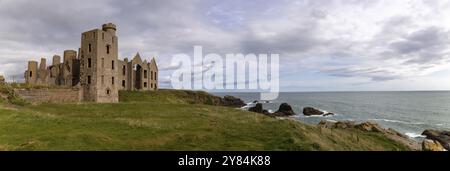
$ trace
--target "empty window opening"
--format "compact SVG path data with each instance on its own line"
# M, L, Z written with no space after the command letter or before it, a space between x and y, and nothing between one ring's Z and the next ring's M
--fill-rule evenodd
M126 67L127 66L123 65L122 70L123 75L126 75Z
M125 86L126 83L124 79L122 82L122 87L126 87Z
M110 95L110 90L109 89L106 91L107 95Z
M92 51L92 47L90 43L88 46L88 51L91 52Z
M151 80L153 80L153 71L151 71Z
M147 82L144 82L144 87L147 88Z
M33 76L33 72L31 70L29 73L29 77L32 77Z
M110 45L108 45L106 46L107 54L111 53L110 52Z
M148 78L148 74L147 70L144 70L144 77L145 79Z
M115 61L113 59L112 64L112 70L116 69L115 68Z
M112 85L114 85L115 79L116 78L112 77Z
M92 64L91 66L92 62L91 58L88 58L88 68L91 68Z
M87 83L90 84L91 84L91 76L88 76L88 78Z

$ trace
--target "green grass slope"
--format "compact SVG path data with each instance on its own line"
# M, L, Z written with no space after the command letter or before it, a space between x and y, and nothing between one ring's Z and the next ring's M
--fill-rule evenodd
M74 104L48 104L17 106L12 107L3 100L0 105L0 150L309 150L410 150L403 145L392 141L380 134L361 132L357 130L334 130L322 129L291 120L267 117L263 115L226 107L207 105L213 103L215 97L203 92L198 92L167 90L163 90L155 92L120 92L120 104L96 104L92 103Z

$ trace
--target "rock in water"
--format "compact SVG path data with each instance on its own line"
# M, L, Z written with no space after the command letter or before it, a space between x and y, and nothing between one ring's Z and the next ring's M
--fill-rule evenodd
M311 107L305 107L303 110L303 114L307 116L317 115L321 115L325 114L325 113L321 111Z
M289 104L285 103L282 103L279 107L278 111L277 111L272 115L279 116L289 116L296 115L292 108Z
M250 112L263 113L264 109L263 111L263 107L261 103L257 103L254 107L249 108L249 110Z
M424 135L425 135L427 140L428 139L433 140L439 142L448 152L450 149L450 132L448 131L444 131L430 130L426 130L421 134Z
M223 106L236 107L242 107L246 105L243 100L242 100L239 98L237 98L233 96L224 96L226 97L222 98L222 104Z
M425 139L422 143L422 150L425 151L446 151L446 149L437 141L429 139Z

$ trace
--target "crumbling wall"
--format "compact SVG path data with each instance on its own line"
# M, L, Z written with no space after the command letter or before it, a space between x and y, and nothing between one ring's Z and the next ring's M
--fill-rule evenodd
M38 103L66 103L81 102L81 99L80 92L79 88L67 88L65 89L62 88L58 89L18 89L14 90L14 91L27 101L35 104Z

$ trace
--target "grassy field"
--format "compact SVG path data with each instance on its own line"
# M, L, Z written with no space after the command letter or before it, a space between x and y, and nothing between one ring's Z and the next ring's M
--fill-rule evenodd
M120 104L95 104L91 103L75 104L48 104L19 106L10 104L0 98L0 150L379 150L410 150L403 145L392 141L380 134L363 132L356 130L334 130L322 129L296 121L277 119L258 114L231 108L209 105L213 98L206 93L199 93L184 91L163 90L156 92L120 92Z

